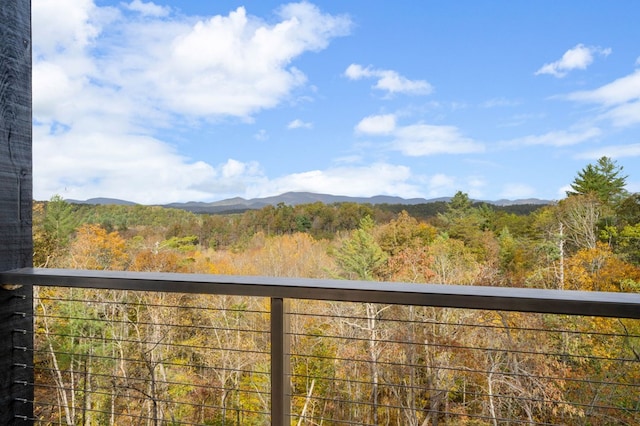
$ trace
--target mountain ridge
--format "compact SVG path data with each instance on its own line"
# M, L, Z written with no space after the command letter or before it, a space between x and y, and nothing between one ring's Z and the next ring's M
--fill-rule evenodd
M441 197L428 199L422 198L413 198L407 199L396 196L379 195L370 197L356 197L306 192L287 192L280 195L260 198L247 199L240 197L235 197L212 202L198 202L194 201L178 203L154 204L162 207L180 209L198 213L217 213L260 209L269 205L275 206L282 203L286 205L309 204L316 202L327 204L350 202L361 204L391 204L408 205L425 204L437 202L448 202L452 197ZM533 198L512 200L502 199L494 201L478 200L471 200L475 202L482 202L498 206L521 205L542 205L551 203L551 201ZM83 201L70 199L65 201L76 204L103 204L126 205L135 205L139 203L114 198L98 197Z

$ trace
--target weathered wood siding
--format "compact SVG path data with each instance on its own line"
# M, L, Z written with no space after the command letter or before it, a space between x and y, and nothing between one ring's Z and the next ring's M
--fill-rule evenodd
M32 214L32 170L31 43L31 0L0 0L0 270L31 266L33 248L31 222ZM33 384L32 361L32 294L30 286L12 290L0 288L0 425L29 424L20 418L32 417Z

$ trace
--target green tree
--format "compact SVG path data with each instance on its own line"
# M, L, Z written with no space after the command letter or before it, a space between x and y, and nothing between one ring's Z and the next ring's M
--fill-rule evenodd
M459 190L450 201L447 208L447 212L445 215L450 218L462 217L467 215L472 211L473 204L468 195Z
M614 205L627 195L627 191L625 189L627 176L621 174L624 167L617 165L615 161L605 156L599 159L595 165L590 164L580 171L571 185L572 190L567 192L567 196L594 194L604 205L610 206Z
M47 204L45 208L45 213L43 225L45 230L54 240L58 248L68 245L70 235L73 233L78 223L78 221L73 214L73 206L67 202L59 195L54 195Z
M364 280L373 280L377 275L377 273L384 264L387 256L382 249L376 242L372 233L374 223L370 216L366 216L360 220L360 226L353 232L351 238L345 241L335 254L336 261L348 278L354 278Z

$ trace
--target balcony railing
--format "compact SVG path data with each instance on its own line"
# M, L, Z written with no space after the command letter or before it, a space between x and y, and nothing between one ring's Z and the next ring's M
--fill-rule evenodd
M15 352L28 353L29 362L14 362L17 379L25 369L34 382L16 379L14 385L32 387L34 399L16 398L15 403L33 407L33 413L17 415L15 422L47 424L270 424L279 425L406 424L410 425L445 424L640 424L640 295L635 294L374 282L178 274L36 269L31 268L0 273L0 284L34 286L34 328L13 330L17 336L29 335L32 346L13 343Z

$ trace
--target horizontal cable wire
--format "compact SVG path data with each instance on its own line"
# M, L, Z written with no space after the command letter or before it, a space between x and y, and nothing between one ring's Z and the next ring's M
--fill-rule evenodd
M455 417L461 417L482 420L495 420L499 422L503 422L506 424L533 424L543 426L566 426L562 423L552 423L536 421L532 422L528 420L520 420L512 418L494 417L485 415L471 414L462 414L455 412L443 410L424 410L430 414L449 415ZM299 415L292 415L291 418L298 418L302 417L305 419L333 422L330 424L340 424L372 426L379 426L369 423L363 423L359 421L352 421L338 420L334 418L328 418L324 417L307 415L303 416ZM406 410L410 409L407 407L402 407Z
M141 341L132 339L106 338L98 336L90 336L70 334L42 333L34 333L34 335L39 336L58 337L76 339L81 339L100 342L110 343L135 343L153 347L164 347L184 349L186 348L190 349L237 352L258 354L267 355L270 353L265 351L251 350L232 348L207 346L172 343L166 343L161 341L151 342ZM75 353L78 355L87 355L89 354Z
M538 398L534 398L526 396L522 396L502 394L491 394L483 392L472 392L466 391L462 392L465 396L480 397L491 397L503 399L509 399L521 401L526 401L544 403L548 403L556 405L567 405L579 407L588 407L600 409L608 409L619 410L621 407L603 405L580 403L557 400ZM444 392L452 392L452 389L444 389L414 386L407 386L402 384L384 383L379 383L378 388L395 388L425 391L431 391L439 393ZM310 400L337 401L353 404L350 400L344 400L333 398L315 396L309 397L301 394L291 395L302 399L306 398ZM385 404L378 404L378 406L384 408L409 409L405 406ZM351 383L364 384L371 385L371 382L355 381L351 381ZM636 412L640 413L640 409L632 409L628 412ZM373 405L369 402L362 402L361 405Z
M92 354L91 357L95 359L111 360L122 361L133 363L145 363L146 361L142 359L126 358L122 358L110 357ZM242 370L232 369L225 369L217 366L195 365L198 369L218 370L237 371L244 371ZM166 361L157 361L158 364L162 363L165 366L182 367L186 364L178 363L174 363ZM269 375L270 373L266 372L262 372L253 370L243 370L247 373L256 374L260 374ZM59 351L55 354L71 356L78 355L77 353L65 352ZM46 354L48 357L50 354L49 350L42 349L38 351L34 351L35 353ZM88 354L85 356L89 356Z
M190 325L167 323L143 322L136 322L136 325L151 326L170 327L180 329L188 329L208 331L224 331L241 332L263 334L268 334L269 330L242 329L234 328L228 328L208 326L198 325ZM44 319L80 320L84 320L94 322L101 322L109 324L132 324L132 322L127 320L110 320L87 317L57 316L59 315L40 315L39 313L38 317Z
M154 421L156 418L147 416L124 413L115 413L115 417L123 417L135 419ZM237 408L232 408L226 407L227 411L255 414L269 416L269 412L250 410L241 410ZM176 420L170 420L165 418L164 422L170 422L170 424L193 425L201 425L202 423L187 422ZM78 410L78 406L74 408L79 411L85 410L84 411L102 414L112 414L110 411L82 408ZM64 406L58 404L46 403L40 403L37 401L28 401L44 406L60 409L64 409ZM56 424L67 425L67 423L62 421L54 422L47 421L48 424ZM36 418L30 420L41 421L43 419ZM210 408L225 409L225 407L212 407Z
M139 302L127 301L125 305L149 308L175 308L195 310L218 311L222 311L246 313L250 313L269 314L269 311L261 310L255 310L231 308L215 308L199 306L185 305L178 305L163 304ZM121 301L116 301L92 299L64 298L43 297L41 296L33 299L45 301L68 302L90 303L121 306L124 303ZM143 294L146 292L141 292L126 290L115 290L113 291L126 292L133 294ZM95 290L93 291L110 292L110 290Z
M627 383L600 381L594 380L572 378L553 376L545 376L521 373L494 371L493 373L505 376L524 377L542 379L547 379L551 381L566 381L582 383L631 387L636 387L640 388L640 383ZM385 361L375 361L378 365L399 367L426 368L437 370L459 371L469 373L489 373L493 371L467 368L453 367L441 365L410 364ZM371 363L370 359L343 358L326 356L326 357L309 354L296 353L291 356L332 360L344 362Z
M145 394L140 390L133 387L121 387L117 389L133 391L140 393L139 399L150 399L154 404L161 403L182 406L187 406L201 408L223 409L223 406L200 404L178 400L174 400L158 398L152 398L148 395ZM114 397L114 394L110 392L105 392L97 390L86 391L82 390L78 392L83 392L88 394ZM35 385L36 387L41 388L59 389L66 391L76 390L73 388L44 385ZM115 395L116 399L124 397L121 395ZM247 412L252 412L251 410L247 410ZM263 414L265 413L261 412L259 413Z
M513 327L508 327L503 325L487 324L456 323L437 321L429 319L419 320L384 318L377 318L378 320L392 323L396 323L425 326L426 325L441 325L457 327L464 327L488 329L492 329L513 330ZM640 335L630 334L605 333L594 330L585 331L583 330L559 329L553 329L534 327L524 327L518 326L515 330L545 333L553 333L586 334L591 335L619 337L625 337L640 338ZM352 320L362 320L366 321L369 317L363 316L333 315L325 314L298 312L291 312L291 316L310 317L314 317L330 319L340 318ZM499 312L508 315L514 313L510 312ZM456 309L460 310L460 308L447 308L450 309ZM424 307L416 306L418 309ZM617 321L622 322L618 317ZM544 314L548 316L553 314Z
M322 338L367 342L391 344L399 344L407 346L426 347L449 348L455 350L469 350L491 352L508 352L514 354L537 355L559 357L568 357L593 360L625 362L634 362L638 360L629 358L616 358L586 355L572 355L564 353L543 352L519 350L508 348L474 346L458 345L450 345L433 343L411 342L399 340L383 339L377 339L373 340L365 337L346 337L334 335L323 335ZM292 336L315 337L320 337L316 334L294 333L288 333Z
M217 371L224 371L238 373L263 375L268 377L271 373L267 372L254 370L248 370L237 368L233 368L214 366L209 366L209 367L191 364L169 364L163 361L162 365L173 366L179 366L188 367L196 369L214 369ZM114 379L126 380L147 381L148 379L129 376L121 376L113 374L105 374L92 372L91 375L93 376ZM52 374L56 372L55 368L38 366L39 367L29 367L35 371L39 371L52 373ZM189 383L190 386L206 388L211 388L211 385L200 385ZM79 373L78 371L64 370L57 370L63 373ZM169 384L181 384L184 382L162 382ZM235 388L218 388L224 390L235 390Z
M375 316L377 337L367 336L367 316L349 314L347 310L362 306L352 302L318 302L313 311L344 303L347 314L296 312L302 305L293 300L288 320L293 331L284 332L293 344L283 352L292 364L286 378L297 391L286 393L292 402L289 418L306 424L369 425L374 409L386 423L403 423L408 413L420 423L428 416L441 419L444 424L455 419L516 424L559 425L584 417L597 416L599 424L633 424L640 416L640 402L633 404L634 395L640 396L640 382L615 372L630 370L639 362L635 339L640 338L634 320L605 322L607 330L588 330L600 323L588 317L546 314L526 314L512 319L513 312L488 311L498 315L496 324L486 323L483 314L475 324L460 308L427 308L461 312L447 315L451 322L420 317L423 312L417 312L412 320L405 319L406 313L389 310ZM223 416L214 420L211 413L226 411L226 422L234 425L237 412L261 424L255 416L270 416L267 403L271 400L269 381L270 340L269 311L249 308L248 297L235 296L219 303L229 303L229 307L188 306L198 301L195 295L175 298L176 303L145 303L144 297L158 293L115 290L113 295L128 300L97 300L110 290L93 290L97 297L39 297L47 307L46 316L36 309L36 332L17 329L13 332L33 335L35 348L17 347L13 349L34 353L38 366L15 364L15 368L32 368L37 381L15 383L34 387L36 394L33 403L40 415L34 417L49 424L66 424L63 408L75 409L77 420L82 412L152 423L161 417L163 424L192 425L197 412L208 412L204 419L224 422ZM121 410L114 413L95 403L85 406L82 399L85 392L97 401L115 399ZM76 393L75 407L63 404L59 393ZM581 367L593 365L592 372L607 368L607 375L581 375ZM535 317L536 324L523 327L499 323L506 320L526 322ZM230 403L242 402L248 409L221 405L219 399L228 394ZM160 405L160 416L148 417L149 403ZM617 351L589 352L591 342ZM411 327L419 330L418 337L398 338ZM307 394L312 379L317 385L315 393ZM493 377L494 389L486 388L487 377ZM60 314L65 303L73 315ZM92 350L114 352L118 355L95 354ZM496 414L488 411L488 403L495 404ZM49 333L37 325L46 320ZM442 397L451 402L452 407L437 401ZM544 339L545 345L536 345L532 339ZM64 379L62 388L54 378L58 375ZM203 312L214 324L199 319ZM377 403L371 399L374 391L380 395ZM232 383L216 378L233 376ZM148 394L152 384L159 394ZM56 358L71 367L54 364ZM377 372L377 383L373 383L373 367ZM302 404L311 408L301 415ZM143 414L131 412L145 406ZM187 319L194 325L182 323L177 319ZM116 367L120 374L108 374ZM85 364L92 370L85 375ZM433 335L429 327L438 327ZM59 344L68 349L56 350Z
M32 384L36 392L35 406L44 409L47 405L55 411L46 415L50 424L65 407L58 396L57 402L42 400L47 394L76 392L76 417L82 410L99 415L112 415L96 406L82 406L81 395L91 395L95 401L114 398L118 405L129 399L135 405L125 404L124 412L116 411L116 418L130 418L134 421L152 421L156 419L130 413L133 407L152 403L162 406L164 420L172 424L198 424L171 418L168 413L177 410L198 413L204 410L214 414L226 410L228 416L271 416L267 411L249 407L245 408L234 406L237 395L241 401L252 395L259 400L269 402L270 394L268 388L258 387L250 380L242 383L241 378L250 376L270 378L270 373L247 368L247 361L233 362L239 356L268 361L269 351L259 346L250 347L243 344L248 340L258 342L265 339L269 342L270 331L253 327L246 327L241 324L266 324L258 315L271 315L268 311L261 310L179 306L172 304L151 304L122 300L110 301L81 298L61 298L39 298L42 303L48 304L47 315L34 315L36 323L46 321L51 332L39 330L31 334L42 345L80 343L86 350L54 350L55 357L68 359L79 364L77 369L66 369L51 365L32 368L36 377L62 375L65 385L61 386L51 380L50 384L37 382ZM85 363L95 364L97 369L106 362L126 365L128 371L141 371L143 376L119 375L92 372L87 375L82 369ZM231 327L203 324L186 325L169 319L190 316L190 312L200 312L228 323ZM149 365L156 370L153 386L158 389L182 388L183 397L170 396L162 392L151 401L149 391L151 377L142 377L149 374ZM214 395L233 395L230 406L224 407L219 404L199 403L189 397L194 392L203 392L203 397L210 398ZM123 348L138 348L141 357L104 355L101 348ZM221 373L235 378L236 385L223 384L216 379L211 384L195 378L206 372L212 378ZM201 362L215 352L237 365L206 365ZM51 348L26 348L46 361L52 356ZM58 324L75 323L80 331L67 333L54 330ZM159 333L163 338L142 340L132 335L133 329L135 334ZM57 313L65 303L80 314L64 315ZM178 353L198 361L193 363L171 358ZM144 320L150 316L161 315L170 321ZM151 351L158 351L158 358L153 360L146 359ZM188 343L201 341L205 338L216 345ZM167 379L156 371L160 366L166 370ZM186 332L184 339L176 340L168 335L177 337ZM24 334L32 333L24 330L15 330ZM195 380L180 380L192 376ZM64 413L60 423L65 424ZM90 353L90 347L97 349Z
M189 387L212 390L211 389L215 390L253 394L260 395L269 395L269 393L265 391L237 388L228 388L211 385L188 383ZM95 373L91 373L91 376L96 377L96 376L104 378L119 379L125 382L138 382L145 383L150 382L148 378L125 377L121 376L102 375ZM19 384L30 385L40 388L49 388L65 390L76 390L73 388L67 388L56 386L25 382ZM99 386L95 386L91 389L102 389L132 389L132 386L119 385L115 385L110 387ZM155 383L161 385L188 385L183 382L160 380L155 380ZM82 374L85 372L79 371L74 373Z

